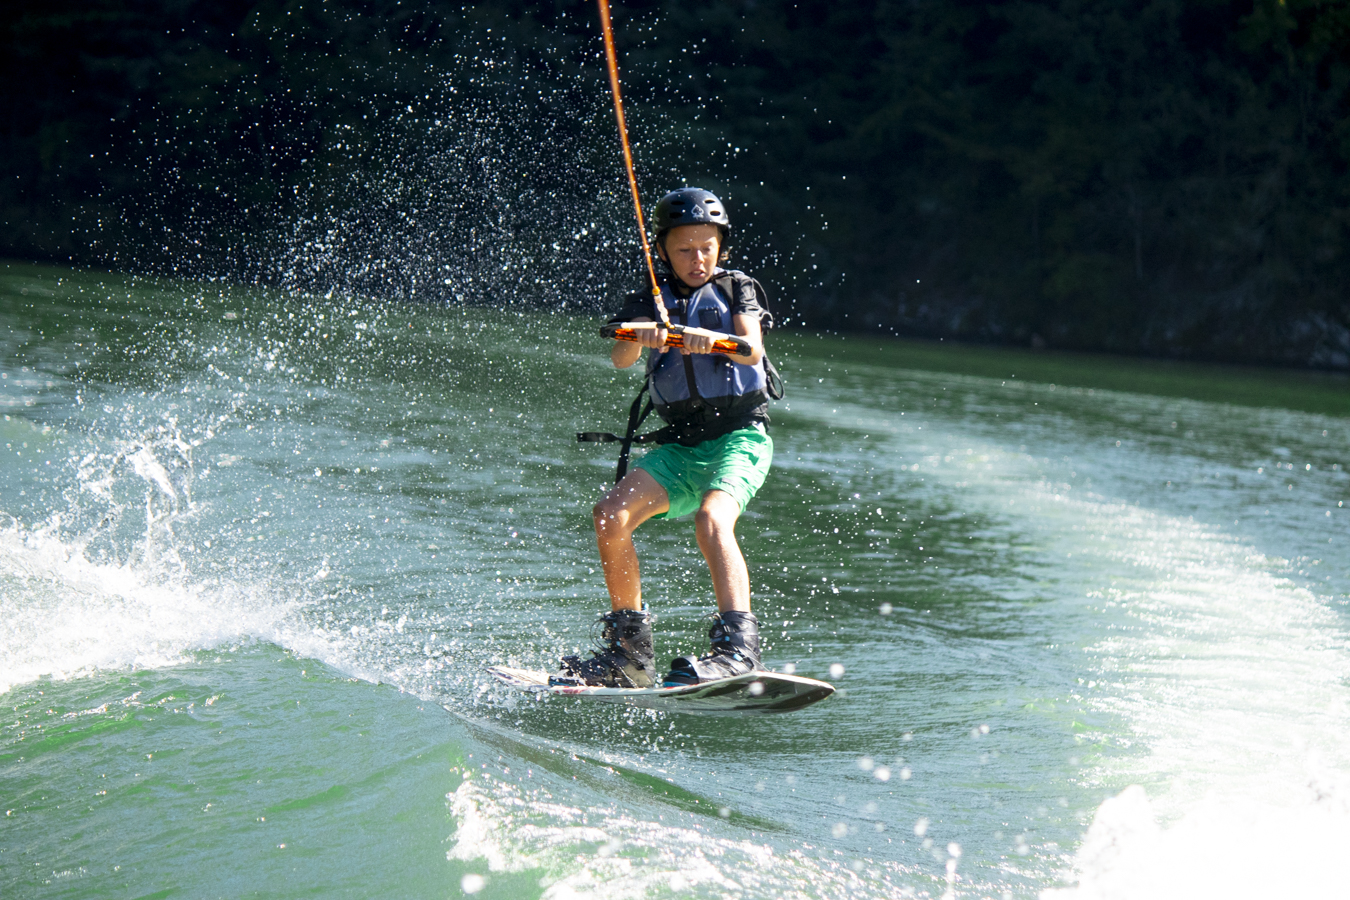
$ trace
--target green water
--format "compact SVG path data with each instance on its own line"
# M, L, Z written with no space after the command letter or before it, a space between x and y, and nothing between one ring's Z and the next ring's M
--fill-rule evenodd
M1256 407L1269 407L1339 416L1350 415L1350 377L1346 373L1263 368L1056 351L1041 351L902 339L860 342L855 338L829 337L812 334L798 339L817 346L816 354L833 340L842 343L836 354L847 353L852 361L903 366L926 371L1077 387L1141 393L1160 397L1189 399Z
M635 389L634 373L612 371L589 318L316 297L6 265L0 278L0 702L0 897L578 897L1031 897L1062 889L1077 897L1244 896L1324 890L1343 881L1350 759L1339 738L1350 723L1345 450L1350 431L1338 378L799 334L769 338L790 393L774 410L775 469L738 528L769 643L766 663L822 678L841 664L840 695L805 711L767 719L705 719L537 700L496 687L482 670L493 662L539 667L588 644L604 600L588 513L613 473L609 449L573 443L574 431L617 428ZM689 521L645 525L638 539L662 657L700 648L712 597Z

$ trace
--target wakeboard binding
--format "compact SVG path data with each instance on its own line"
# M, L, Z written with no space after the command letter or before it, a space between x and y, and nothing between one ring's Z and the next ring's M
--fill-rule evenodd
M613 610L601 617L600 649L594 650L590 659L583 660L578 656L562 657L560 671L549 679L550 685L580 685L625 688L649 688L655 685L656 677L652 629L653 616L648 610Z
M757 619L751 612L727 611L716 615L709 633L712 651L698 658L681 657L672 661L671 670L663 679L662 685L666 687L693 685L736 676L763 669Z

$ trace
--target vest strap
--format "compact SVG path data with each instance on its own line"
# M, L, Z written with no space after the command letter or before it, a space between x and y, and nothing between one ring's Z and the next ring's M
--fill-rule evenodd
M621 446L616 472L615 483L621 481L627 472L631 455L631 448L634 443L646 443L659 440L660 431L638 436L636 432L655 407L648 396L648 388L645 380L643 385L630 408L626 432L623 438L609 432L580 432L575 435L578 442L588 442L603 443L619 442ZM645 408L642 402L646 399Z
M627 473L632 446L636 439L636 432L653 410L653 404L648 394L647 384L644 382L630 409L626 433L621 442L620 453L616 469L615 483L620 482ZM647 400L643 408L644 396Z

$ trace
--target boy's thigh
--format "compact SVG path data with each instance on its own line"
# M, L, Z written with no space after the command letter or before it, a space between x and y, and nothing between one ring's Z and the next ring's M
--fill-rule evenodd
M763 483L772 461L773 444L771 438L760 428L746 428L690 448L675 444L661 445L644 456L637 467L651 475L667 491L670 507L663 517L674 519L691 513L699 508L708 491L719 490L728 494L735 500L742 511Z
M691 453L694 448L688 448L675 444L662 444L647 452L635 465L635 471L650 477L664 489L668 498L669 508L663 513L652 518L678 518L697 509L699 498L694 470L697 466Z
M705 481L703 493L715 490L724 492L735 500L741 513L763 484L771 466L773 454L773 441L765 432L757 428L740 429L724 437L726 443L712 465Z
M663 513L668 507L668 494L664 487L647 472L640 469L633 469L617 484L613 486L597 506L596 511L597 515L616 516L625 512L638 524L653 516Z

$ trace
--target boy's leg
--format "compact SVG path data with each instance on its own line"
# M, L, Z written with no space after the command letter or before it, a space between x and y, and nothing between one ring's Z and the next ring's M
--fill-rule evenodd
M678 657L662 682L668 686L693 684L739 675L761 669L758 622L750 610L750 587L747 567L735 537L735 528L743 507L762 484L772 461L772 442L761 428L744 428L707 445L706 477L696 514L697 542L708 564L719 609L709 633L711 652L698 657Z
M646 520L670 509L667 491L649 474L641 469L636 469L625 476L592 510L602 568L613 610L640 610L642 606L641 585L637 553L632 541L632 533Z
M563 656L559 673L550 679L551 683L634 688L650 688L655 681L651 615L643 609L637 557L631 538L634 530L643 522L669 508L667 493L649 474L639 469L629 474L594 507L593 516L606 584L611 596L611 611L602 617L601 646L586 661L577 656Z
M735 538L734 529L741 511L738 501L727 492L715 489L705 494L696 516L696 532L699 546L708 562L719 610L709 634L712 644L711 652L700 657L680 657L673 661L671 670L662 681L667 686L694 684L742 674L761 668L758 621L750 611L750 592L748 570Z
M735 537L735 526L741 512L739 503L729 494L720 490L711 490L704 495L701 505L695 516L697 543L708 564L719 612L750 612L750 586L747 566Z

